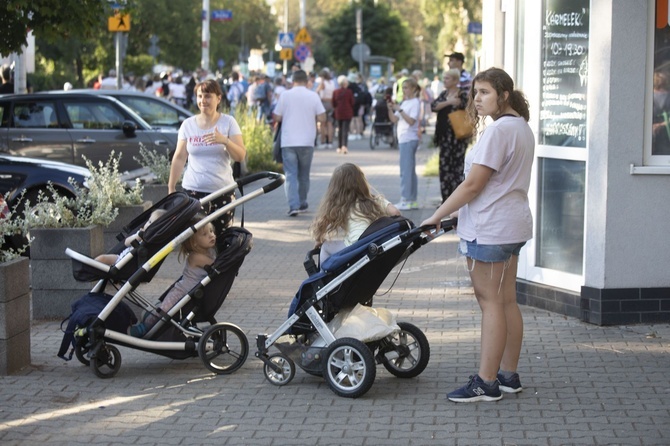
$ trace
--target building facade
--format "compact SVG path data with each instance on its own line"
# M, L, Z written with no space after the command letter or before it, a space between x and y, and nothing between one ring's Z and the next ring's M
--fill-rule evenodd
M483 0L483 36L479 59L482 69L493 66L505 68L528 98L531 108L530 124L536 134L536 156L530 196L535 222L534 237L521 252L518 285L520 303L557 312L599 325L670 322L670 33L668 0Z

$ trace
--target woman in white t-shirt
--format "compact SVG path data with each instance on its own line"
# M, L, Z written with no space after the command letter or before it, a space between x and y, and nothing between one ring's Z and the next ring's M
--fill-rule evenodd
M447 398L455 402L494 401L502 399L502 392L516 393L522 390L517 369L523 337L523 319L516 300L516 283L518 256L522 247L532 236L532 218L528 198L528 192L534 155L535 138L527 122L529 118L528 104L523 93L515 89L512 78L502 69L492 68L476 74L469 95L468 112L476 127L487 116L494 120L482 132L477 142L465 157L465 179L422 226L437 227L442 219L458 212L458 234L461 239L459 250L466 258L475 295L482 311L481 334L481 358L478 373L472 377L466 385L448 394Z
M418 209L417 197L418 193L418 178L416 172L416 154L419 144L419 127L421 111L421 103L419 96L421 89L413 77L409 77L402 83L403 99L402 104L395 104L391 99L387 100L389 119L398 125L396 129L398 140L400 160L400 172L401 200L395 206L400 210Z
M175 192L177 183L183 174L182 187L188 193L198 199L234 183L232 162L242 162L247 155L239 125L234 118L219 111L223 93L217 81L212 78L197 84L193 90L200 113L185 120L179 129L177 146L172 161L168 186L169 193ZM213 200L210 204L208 214L234 200L234 192ZM223 215L222 220L214 222L217 236L231 223L233 212Z

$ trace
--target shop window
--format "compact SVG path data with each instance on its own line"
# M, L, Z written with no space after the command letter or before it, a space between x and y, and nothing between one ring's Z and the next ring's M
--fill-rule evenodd
M537 266L573 274L582 274L583 264L584 216L585 180L585 162L547 158L539 158L539 175L538 188L542 205L538 210L537 222L538 228L537 234L536 255Z
M653 98L652 137L651 156L670 155L670 43L669 6L670 0L656 0L654 43L654 49Z

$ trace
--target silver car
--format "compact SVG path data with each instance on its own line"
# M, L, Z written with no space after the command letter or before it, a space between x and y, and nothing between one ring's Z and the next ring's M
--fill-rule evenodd
M69 90L72 94L81 93L111 96L130 108L135 112L154 128L170 128L178 130L184 120L194 114L190 111L171 102L161 97L142 92L123 90L106 90L84 89Z
M141 167L134 158L139 156L140 142L148 149L157 149L163 154L167 148L171 154L175 151L178 132L174 129L154 129L136 113L116 99L108 96L96 96L88 94L63 93L43 93L0 96L0 153L59 161L76 165L85 166L84 156L95 164L108 161L111 151L121 155L119 171L133 170Z

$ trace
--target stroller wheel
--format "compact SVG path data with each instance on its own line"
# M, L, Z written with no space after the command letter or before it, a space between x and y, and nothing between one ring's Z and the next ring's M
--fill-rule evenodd
M267 380L272 384L278 386L282 386L287 384L294 378L296 370L294 362L290 359L280 354L274 354L268 358L268 361L280 369L279 371L273 369L269 364L265 364L264 369L264 373Z
M75 356L80 363L88 367L90 366L90 360L85 356L90 350L89 346L86 345L86 339L82 338L77 338L77 340L74 349Z
M198 342L198 353L206 368L217 374L229 374L234 372L240 368L244 363L247 357L249 349L247 338L240 328L232 324L226 323L217 323L207 329Z
M78 344L75 348L75 355L78 361L82 364L86 366L90 366L90 360L85 355L89 352L89 348L79 345Z
M323 376L333 392L339 396L353 398L361 396L369 390L374 382L376 375L376 365L373 354L366 344L354 338L339 338L327 347L323 365Z
M103 379L111 378L116 375L121 365L121 356L119 351L114 345L104 344L99 350L95 356L90 358L90 366L96 376Z
M403 322L397 323L401 329L398 333L390 335L385 339L390 347L381 351L381 360L385 368L393 375L400 378L412 378L421 374L428 364L430 355L430 347L427 339L424 333L417 327L409 323Z

